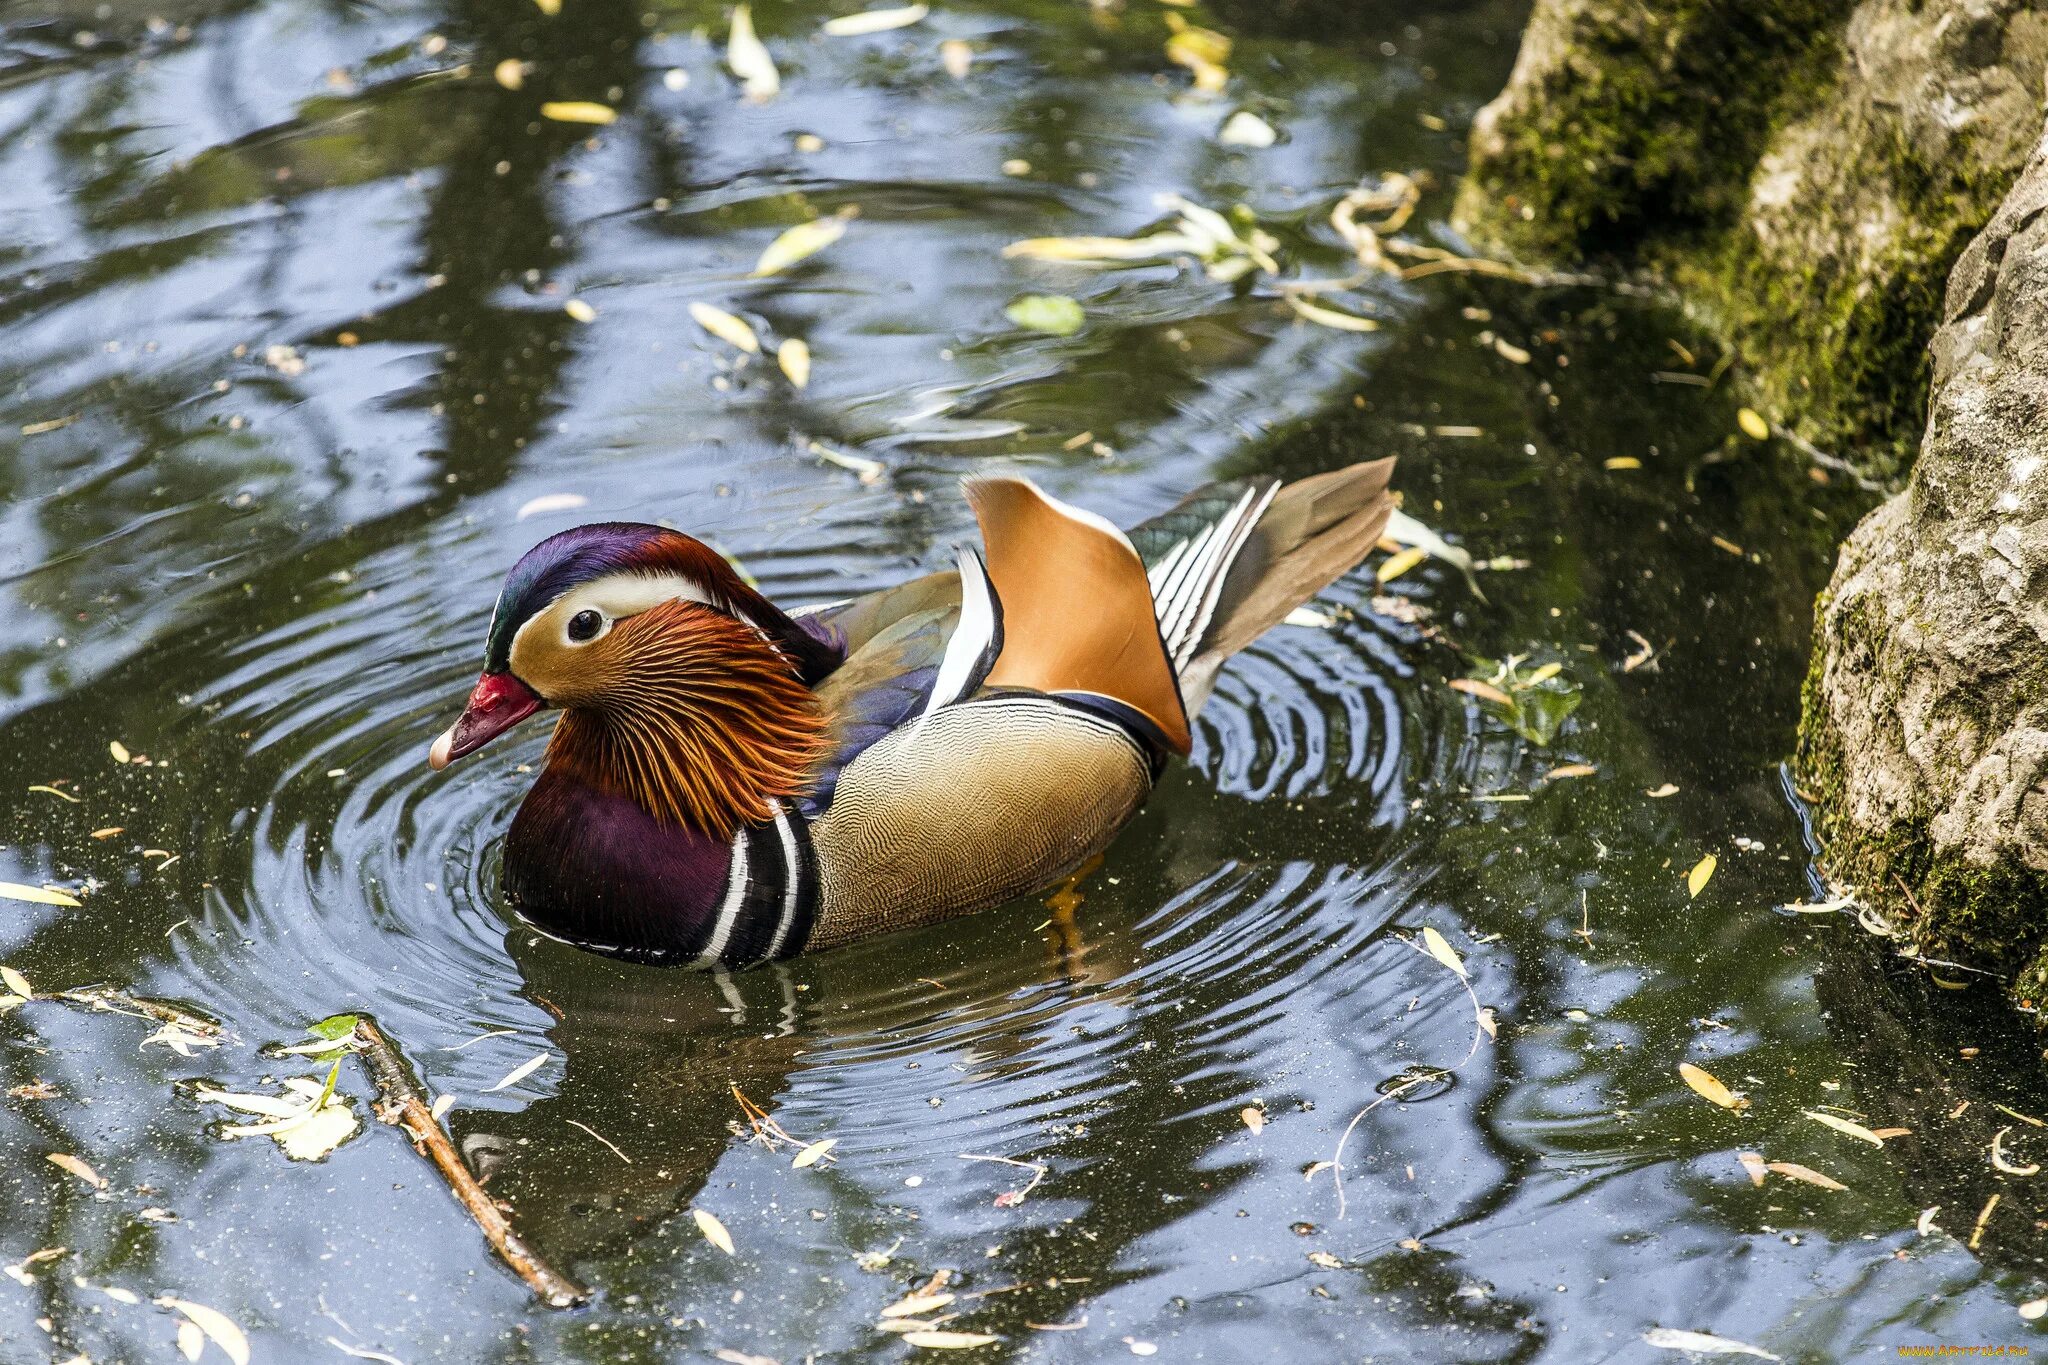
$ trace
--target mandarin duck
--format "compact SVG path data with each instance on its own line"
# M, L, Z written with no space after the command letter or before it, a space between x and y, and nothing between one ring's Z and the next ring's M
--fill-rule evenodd
M645 962L740 967L979 910L1052 886L1097 855L1138 811L1170 757L1191 751L1191 725L1225 661L1364 558L1388 522L1391 458L1282 483L1268 477L1207 486L1128 533L1015 477L975 478L964 485L983 543L958 550L958 568L833 604L783 611L702 541L661 526L610 522L557 533L525 554L508 574L489 626L484 670L457 722L431 746L436 771L546 708L560 711L541 771L512 822L503 857L503 889L514 910L542 931L594 951Z

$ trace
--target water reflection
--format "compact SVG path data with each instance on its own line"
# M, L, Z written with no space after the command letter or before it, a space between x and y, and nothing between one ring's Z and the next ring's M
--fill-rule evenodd
M1778 782L1805 657L1807 608L1854 498L1735 438L1727 388L1651 379L1717 353L1669 309L1629 293L1449 278L1368 288L1377 334L1314 329L1259 292L1170 266L1098 274L1003 261L1002 245L1032 234L1141 232L1167 192L1252 210L1310 270L1344 268L1325 216L1345 189L1394 169L1431 184L1415 233L1436 243L1465 119L1505 76L1522 8L1483 1L1400 16L1313 0L1186 10L1237 40L1226 102L1180 99L1164 8L982 0L864 40L816 37L823 0L756 6L787 87L772 105L743 104L719 64L725 12L703 5L343 5L80 6L9 21L0 55L0 166L19 189L0 218L0 624L1 879L78 887L83 910L6 903L4 958L46 989L102 979L218 1013L230 1039L190 1058L142 1042L149 1025L37 1002L5 1016L1 1261L68 1249L0 1298L0 1335L116 1359L162 1356L173 1327L146 1299L177 1292L229 1311L270 1359L319 1359L339 1343L417 1360L669 1360L724 1348L778 1357L899 1352L876 1310L941 1268L956 1274L958 1326L999 1333L1014 1356L1093 1361L1142 1345L1211 1358L1627 1359L1650 1325L1721 1331L1796 1359L1840 1359L1901 1341L2006 1339L2036 1263L2025 1177L1984 1174L1997 1103L2043 1118L2016 1036L1849 954L1830 928L1768 910L1807 891L1799 824ZM497 905L496 846L543 742L536 732L436 782L419 759L473 672L482 619L505 565L571 518L661 517L709 536L792 603L895 582L968 531L957 476L998 463L1126 522L1219 475L1300 474L1394 452L1409 511L1475 550L1482 602L1446 564L1348 580L1227 672L1182 768L1101 865L1055 898L727 980L609 964L536 938ZM453 1133L535 1241L601 1293L580 1316L535 1312L396 1135L375 1129L314 1167L214 1136L178 1078L250 1088L291 1069L255 1050L345 1008L373 1010L450 1113ZM1555 745L1537 748L1444 684L1484 658L1536 653L1565 664L1585 700ZM699 333L685 306L714 302L816 356L807 389ZM842 242L776 279L746 278L762 246L796 220L858 207ZM1074 294L1090 321L1068 339L1018 332L1002 307L1028 290ZM837 1160L801 1172L747 1134L734 1088ZM1915 1129L1876 1151L1803 1117L1831 1103ZM1750 1091L1747 1115L1718 1112L1674 1083L1685 1058ZM1826 1171L1848 1190L1747 1181L1739 1150ZM1220 147L1215 128L1241 102L1282 133L1260 153ZM1427 924L1462 953L1474 994L1408 940ZM603 101L620 119L602 129L544 118L548 100ZM882 462L870 485L810 454L815 439ZM1343 1131L1390 1081L1457 1066L1451 1082L1405 1089ZM75 1152L109 1179L97 1193L34 1156ZM691 1209L725 1220L739 1255L705 1244ZM1696 901L1683 874L1706 851L1721 869ZM1992 1191L2004 1201L1971 1254L1968 1226ZM944 71L943 40L971 44L968 78ZM1474 1050L1475 1000L1500 1028ZM1932 1203L1951 1238L1912 1231ZM519 519L535 497L584 503Z

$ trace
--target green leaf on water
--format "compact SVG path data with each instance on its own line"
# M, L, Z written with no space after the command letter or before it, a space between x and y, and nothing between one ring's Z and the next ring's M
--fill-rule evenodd
M358 1018L355 1014L345 1013L330 1016L315 1023L309 1027L308 1032L319 1038L332 1041L339 1041L353 1034L358 1024Z
M1495 714L1500 716L1518 736L1537 747L1550 745L1583 699L1582 687L1554 662L1523 671L1523 660L1512 657L1504 662L1476 658L1469 679L1492 689L1492 693L1469 689Z
M1062 295L1024 295L1011 302L1005 309L1006 316L1015 324L1026 329L1062 337L1074 335L1082 326L1086 318L1081 307L1073 298Z

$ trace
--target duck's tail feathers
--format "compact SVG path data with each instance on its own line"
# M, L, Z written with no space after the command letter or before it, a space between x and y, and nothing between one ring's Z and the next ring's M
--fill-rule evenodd
M1285 485L1269 479L1214 485L1196 492L1177 507L1131 532L1131 539L1148 567L1163 643L1175 670L1188 715L1197 711L1208 696L1218 667L1366 557L1381 535L1394 506L1388 487L1396 461L1389 458L1322 473Z

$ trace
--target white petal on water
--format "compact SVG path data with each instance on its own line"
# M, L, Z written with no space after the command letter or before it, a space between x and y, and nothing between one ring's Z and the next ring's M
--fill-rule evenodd
M1648 1345L1665 1349L1688 1351L1705 1354L1740 1354L1778 1362L1781 1357L1752 1345L1728 1338L1704 1333L1659 1327L1645 1333L1643 1339Z
M903 7L871 10L827 20L820 28L829 36L859 36L893 30L921 22L929 13L929 7L921 2Z
M534 1073L550 1059L551 1054L543 1052L515 1068L496 1084L485 1088L485 1093L506 1089L519 1083Z
M522 521L537 515L578 509L587 505L589 499L582 494L568 493L545 494L531 499L520 506L515 515L515 521Z
M779 73L768 51L756 35L749 3L735 6L732 17L727 50L727 66L739 79L748 98L757 101L771 100L780 90Z

